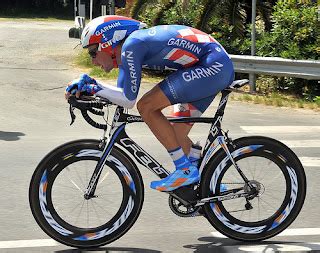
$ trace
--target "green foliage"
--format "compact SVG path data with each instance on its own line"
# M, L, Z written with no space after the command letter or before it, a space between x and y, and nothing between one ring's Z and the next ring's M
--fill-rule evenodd
M301 3L301 1L291 0L293 1L278 1L274 8L274 11L272 17L273 27L269 33L265 32L258 33L257 46L257 55L263 56L278 57L293 59L310 59L319 60L320 52L320 43L319 24L316 4L311 2L307 3ZM281 77L282 78L275 78L275 89L295 94L310 100L320 93L318 81L310 81L302 79Z
M171 9L167 10L164 14L162 22L164 24L178 24L196 27L196 22L197 24L202 9L202 5L196 0L190 0L189 2L187 11L183 11L182 6L182 2L178 1Z
M320 96L316 96L313 100L313 102L315 102L320 108Z
M131 11L131 15L134 19L138 19L139 17L139 15L142 11L148 2L147 0L137 0L133 7Z
M257 45L259 55L268 56L275 56L293 59L319 59L320 54L319 21L318 22L317 8L316 4L311 2L306 4L298 3L301 1L278 1L274 9L272 18L273 22L273 27L271 33L262 33Z
M149 26L161 24L181 24L195 27L195 25L198 21L199 16L202 9L202 5L196 0L189 0L188 7L187 11L183 11L182 2L174 0L158 1L150 1L150 3L144 6L144 11L140 13L138 18L149 25Z

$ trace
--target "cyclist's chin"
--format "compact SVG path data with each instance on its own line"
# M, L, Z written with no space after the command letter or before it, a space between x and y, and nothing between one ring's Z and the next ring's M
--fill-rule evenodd
M111 66L101 66L101 67L105 72L109 72L114 68Z

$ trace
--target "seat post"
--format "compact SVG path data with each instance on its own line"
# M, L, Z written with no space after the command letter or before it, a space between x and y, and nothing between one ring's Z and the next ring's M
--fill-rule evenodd
M224 111L228 100L229 95L231 92L231 90L227 89L225 89L221 91L222 95L219 103L218 108L216 112L215 117L219 116L223 116L224 115Z

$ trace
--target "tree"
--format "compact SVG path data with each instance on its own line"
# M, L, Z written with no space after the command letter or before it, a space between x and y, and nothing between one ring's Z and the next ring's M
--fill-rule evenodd
M132 18L137 19L138 19L139 15L145 6L147 4L152 2L152 3L156 2L152 0L137 0L132 9L131 14Z
M244 38L246 30L246 25L251 23L251 19L252 7L250 1L238 0L224 0L220 1L216 0L205 0L203 4L204 5L202 13L197 27L202 30L208 32L212 32L212 28L208 26L210 20L212 16L216 16L220 17L223 21L223 23L233 26L233 38ZM267 1L257 1L257 11L258 15L260 15L264 22L266 30L270 30L272 25L270 20L270 16L272 7L276 2L273 0Z

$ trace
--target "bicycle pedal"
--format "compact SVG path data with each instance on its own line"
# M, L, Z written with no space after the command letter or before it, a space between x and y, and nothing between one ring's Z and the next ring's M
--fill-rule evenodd
M194 189L194 185L187 185L189 186L184 186L177 189L172 192L181 199L182 199L190 203L198 201L196 200L198 199L196 190Z

